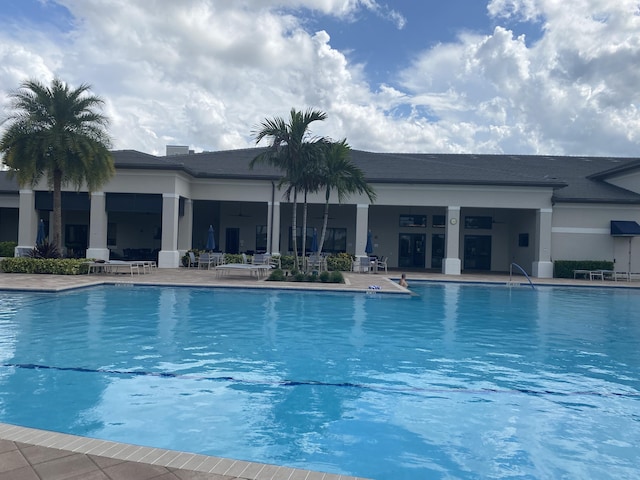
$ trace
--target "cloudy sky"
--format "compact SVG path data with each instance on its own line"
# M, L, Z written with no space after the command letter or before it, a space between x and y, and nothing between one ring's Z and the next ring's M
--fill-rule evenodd
M166 144L187 145L196 151L241 148L255 145L252 133L264 118L288 115L290 108L325 110L329 119L315 126L312 133L347 140L354 148L373 151L555 154L640 156L640 2L634 0L80 0L0 0L0 120L9 113L7 94L28 78L49 82L55 75L73 87L85 82L104 100L114 147L164 155Z

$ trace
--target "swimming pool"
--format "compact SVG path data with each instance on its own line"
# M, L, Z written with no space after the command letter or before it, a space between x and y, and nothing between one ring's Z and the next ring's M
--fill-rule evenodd
M640 472L640 348L640 292L626 289L544 288L539 289L412 283L417 298L382 295L193 288L104 286L58 294L0 292L0 421L20 425L124 442L380 479L455 478L637 478Z

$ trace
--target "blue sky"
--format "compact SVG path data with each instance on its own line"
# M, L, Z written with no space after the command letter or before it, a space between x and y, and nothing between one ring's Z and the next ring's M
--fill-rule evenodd
M132 148L151 153L163 153L167 144L188 145L197 151L254 146L251 130L265 117L286 116L291 108L318 108L329 116L314 133L347 139L354 148L375 151L555 154L636 156L640 148L640 18L637 0L450 0L446 2L407 0L189 0L0 0L0 90L7 93L31 77L48 83L55 75L73 86L87 82L104 100L115 148ZM0 115L6 117L11 111L6 94L0 97Z

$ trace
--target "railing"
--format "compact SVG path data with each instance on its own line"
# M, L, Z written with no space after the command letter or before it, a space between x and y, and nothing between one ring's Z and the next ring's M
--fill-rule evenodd
M510 277L508 285L510 286L513 285L512 279L513 269L514 266L518 268L524 275L527 279L531 287L531 288L535 290L535 288L530 278L524 269L519 265L515 263L511 263L510 268Z

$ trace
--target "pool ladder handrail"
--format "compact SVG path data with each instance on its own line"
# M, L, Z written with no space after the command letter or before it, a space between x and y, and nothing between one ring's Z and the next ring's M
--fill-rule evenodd
M531 288L535 290L535 288L530 278L526 272L521 266L516 263L511 263L510 268L510 276L508 285L511 286L513 285L512 278L513 272L513 268L514 266L518 268L524 275L527 279L531 287Z

